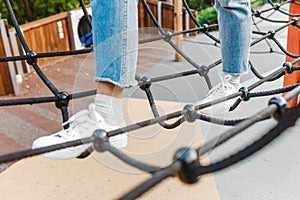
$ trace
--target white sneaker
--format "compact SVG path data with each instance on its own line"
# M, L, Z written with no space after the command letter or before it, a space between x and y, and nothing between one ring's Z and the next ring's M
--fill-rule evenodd
M48 146L76 140L92 136L93 132L98 129L104 129L105 131L109 131L117 129L122 127L117 126L113 126L105 122L104 118L97 112L95 110L95 105L90 103L88 111L87 109L80 111L71 117L64 124L70 123L70 127L66 130L62 130L54 134L47 136L41 137L37 139L33 142L32 149L34 149ZM79 156L89 148L93 144L85 144L79 146L67 148L43 154L41 155L48 158L57 159L68 159L75 158ZM110 144L118 148L122 148L127 146L128 138L127 133L108 138L110 143Z
M238 87L236 87L228 81L231 79L231 75L225 75L225 76L221 78L221 83L220 83L211 89L208 93L205 99L200 102L201 104L205 103L210 102L217 99L224 98L239 91L240 86L241 87L240 83ZM201 110L199 111L206 114L223 114L229 111L230 107L234 104L237 98L233 98L214 105L212 105L208 107Z

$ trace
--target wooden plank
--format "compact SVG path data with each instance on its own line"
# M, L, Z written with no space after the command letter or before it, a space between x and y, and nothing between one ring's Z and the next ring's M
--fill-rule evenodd
M287 48L288 51L294 53L292 54L300 55L300 29L295 26L289 26L288 29ZM296 71L292 73L294 74L286 75L285 74L284 81L284 86L292 85L293 84L300 83L300 71ZM290 3L290 13L297 14L299 14L300 12L300 5L292 3ZM298 99L297 97L289 101L289 106L295 106L297 103ZM290 62L295 59L288 56L286 56L286 61L288 62ZM300 0L296 0L296 2L300 3ZM299 66L300 63L298 62L297 66ZM293 17L290 17L290 19L291 21Z

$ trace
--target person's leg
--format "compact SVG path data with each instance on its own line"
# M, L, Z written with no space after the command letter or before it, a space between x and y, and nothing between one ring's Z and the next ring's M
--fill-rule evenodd
M138 41L137 12L137 0L111 0L107 1L97 0L92 0L91 3L93 20L92 20L95 63L96 71L97 93L95 99L95 104L90 105L88 110L82 110L70 118L70 128L51 135L36 139L33 143L32 148L37 148L65 142L91 136L96 129L102 129L109 131L119 128L123 125L123 117L118 117L122 115L122 92L124 88L130 87L136 84L135 76L135 72L137 60ZM43 154L45 157L57 159L68 159L80 156L91 144L63 149L58 151ZM110 138L110 143L115 146L120 148L127 145L127 134L123 134Z
M247 72L249 68L248 62L249 60L249 55L251 35L252 30L251 29L251 15L250 0L216 0L215 5L218 12L219 30L220 32L221 48L223 71L225 74L240 75Z
M93 17L93 35L95 58L97 89L97 94L95 98L96 111L97 111L111 124L120 124L123 120L123 115L120 115L122 108L122 100L121 102L123 88L129 87L136 84L135 75L137 59L138 39L137 0L126 0L94 1L91 2Z
M222 67L221 84L218 85L210 90L207 96L202 102L205 103L237 92L240 87L240 75L248 72L248 68L251 34L252 33L251 26L251 13L250 0L215 0L215 6L218 13L219 29L221 45ZM207 110L210 114L213 110L215 113L228 111L230 106L232 105L235 100L233 99L225 102L225 103L216 105L214 109L209 108Z

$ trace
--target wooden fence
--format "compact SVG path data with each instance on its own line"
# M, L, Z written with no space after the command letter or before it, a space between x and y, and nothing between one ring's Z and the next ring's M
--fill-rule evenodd
M162 2L155 0L147 0L149 7L158 21L160 22L162 27L167 30L174 30L174 5L166 2ZM140 1L138 6L139 24L139 28L146 28L153 27L155 31L155 25L151 19L150 16L144 8L144 7L141 1ZM192 28L196 28L196 26L192 19L188 17L187 13L185 9L182 10L183 14L182 16L183 18L183 30L186 30ZM192 11L194 16L198 16L196 11ZM194 36L198 33L190 33L190 36Z
M59 14L43 19L28 23L29 24L21 25L20 27L24 35L26 41L30 49L31 49L38 53L45 52L49 52L66 51L71 50L70 29L70 24L67 11L63 13ZM58 58L44 58L39 60L37 64L42 65L51 61Z
M48 52L67 51L74 49L74 36L74 31L71 26L72 21L70 17L70 12L66 12L25 24L20 26L28 46L32 50L38 53ZM18 62L0 63L0 94L1 96L10 94L19 95L18 84L23 78L24 74L29 72L30 68L25 61L16 61ZM164 29L174 30L174 8L172 4L155 0L147 0L148 4L154 15ZM5 57L25 55L20 43L16 38L16 34L14 29L1 28L0 48L0 57ZM138 6L139 28L156 27L140 1ZM196 27L195 26L191 19L187 18L185 10L183 10L183 30ZM38 64L41 66L58 58L53 57L51 58L43 58L38 60Z

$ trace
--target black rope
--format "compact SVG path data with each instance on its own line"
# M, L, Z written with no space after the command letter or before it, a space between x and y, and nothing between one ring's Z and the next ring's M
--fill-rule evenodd
M41 58L57 57L66 56L78 55L88 53L94 52L92 48L84 48L86 49L76 50L65 51L55 52L51 52L37 53L35 56L36 59ZM28 58L28 56L22 55L20 56L15 56L0 58L0 62L7 62L12 61L27 60Z
M296 84L292 85L282 88L275 89L266 91L262 91L250 93L248 95L249 98L254 97L263 97L273 95L284 93L288 92L299 86L300 84Z
M183 0L183 4L192 20L198 27L206 27L206 25L204 25L200 24L193 14L191 10L186 1L187 0ZM220 40L213 36L213 35L206 31L204 31L204 34L217 43L220 43Z
M201 67L190 58L181 50L177 47L175 43L171 39L166 40L173 49L189 63L194 67L197 69L198 69ZM150 17L152 21L155 25L159 31L162 35L166 35L166 33L162 28L161 26L156 19L148 5L146 1L147 0L142 0L143 5ZM212 87L211 83L208 77L205 77L205 79L207 83L209 89L213 88ZM200 74L203 75L205 74Z
M277 20L266 18L262 16L257 16L260 18L265 21L271 22L274 23L287 23L290 21L282 20Z
M254 19L252 15L252 20L253 24L258 31L261 32L261 31ZM270 52L274 52L273 51L272 47L268 40L265 40L265 41L268 46L270 50ZM253 33L255 34L255 32L253 29L252 32Z
M197 113L197 119L211 123L216 124L228 126L233 126L239 123L248 119L249 118L241 119L235 119L229 120L216 118L206 115L202 115L204 114Z
M300 55L293 54L286 50L276 38L272 38L272 39L275 43L280 49L281 50L287 55L293 58L298 58Z
M288 16L299 17L300 15L300 14L293 14L283 11L285 10L280 9L280 5L278 5L272 4L274 3L270 0L267 0L269 4L271 4L275 9L284 14ZM288 1L294 3L296 2L294 1Z
M144 89L148 99L148 101L150 105L152 112L154 116L155 117L159 117L159 114L157 110L153 96L150 89L150 86L146 87ZM162 121L163 122L159 122L160 126L161 126L166 129L173 129L177 127L183 123L185 121L183 117L182 117L175 122L171 124L168 124Z
M201 31L202 32L218 27L218 25L216 24L212 25L208 25L207 27L199 27L187 30L180 31L176 32L168 33L168 35L164 34L165 35L160 35L149 38L140 39L139 42L139 44L142 44L156 41L161 40L166 40L166 39L174 37L179 35L184 34L195 32Z
M280 110L279 106L275 104L270 104L267 108L260 111L248 119L243 121L224 133L219 136L212 139L197 149L199 156L201 156L222 144L233 137L238 134L242 131L251 126L257 122L268 118L270 117L272 113L279 109ZM298 86L288 93L283 97L286 101L287 102L291 100L293 98L299 95L300 91L300 87Z
M285 117L281 117L277 125L273 128L266 134L257 140L253 143L242 150L221 161L212 164L208 166L203 166L199 167L198 172L197 171L198 176L209 173L215 172L223 169L233 165L234 164L250 156L264 147L270 143L275 139L281 135L287 128L295 126L296 121L300 116L300 103L297 107L293 107L285 111L283 115Z
M16 31L16 33L19 39L22 46L26 53L30 51L30 50L23 35L18 23L17 19L16 18L10 2L9 0L5 0L6 7L8 11L8 13L11 19L13 25Z
M5 163L15 161L26 158L39 155L50 152L66 148L77 146L84 144L92 143L94 141L94 137L91 137L87 138L83 138L81 139L68 142L57 144L49 146L36 149L30 149L12 153L0 156L0 163Z
M254 115L248 119L243 121L224 133L219 136L214 138L207 142L202 146L196 149L200 157L228 140L232 138L238 134L242 131L258 122L263 120L269 117L272 112L276 111L277 107L276 105L272 105L265 109L264 109Z
M104 151L107 151L114 155L114 156L118 158L122 161L133 167L134 167L145 172L152 173L154 173L162 168L155 166L143 163L132 158L131 158L116 148L108 144L102 144L101 148L102 147Z
M176 173L180 168L181 167L179 162L174 162L173 164L168 167L165 168L154 173L151 178L138 185L137 187L133 189L122 197L121 196L120 200L130 200L138 198L140 196L167 178L170 177L174 176Z
M92 27L92 22L90 16L91 15L89 15L84 2L83 0L79 0L81 8L82 8L84 15L88 24L91 29Z

